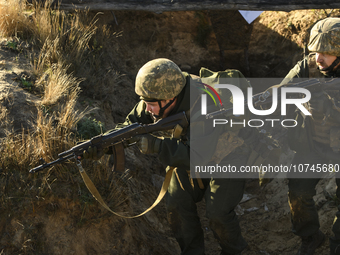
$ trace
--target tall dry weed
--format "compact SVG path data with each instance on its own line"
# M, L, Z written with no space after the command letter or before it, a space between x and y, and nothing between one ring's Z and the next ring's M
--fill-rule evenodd
M45 71L44 75L41 77L37 83L37 86L42 86L44 91L42 100L41 104L45 106L50 106L55 104L62 98L68 95L72 95L72 98L68 97L66 101L67 104L74 104L78 97L80 91L79 84L81 80L76 78L71 74L67 73L68 66L59 63L57 64L53 64L49 69ZM73 106L68 109L73 109L75 105L71 105ZM73 100L69 103L68 100Z
M28 38L32 34L34 27L29 20L29 14L27 11L27 5L26 1L18 0L11 0L9 1L2 1L0 4L0 33L2 36L11 37L16 36L14 37Z
M33 20L35 25L34 36L43 47L42 51L49 55L45 56L48 57L55 62L62 57L74 65L77 65L82 62L82 57L88 46L89 41L97 29L95 26L96 21L94 20L87 22L86 16L86 12L76 12L72 14L67 14L63 11L58 10L53 10L47 0L44 6L36 5L35 14Z
M47 112L40 106L38 106L37 117L35 123L32 123L32 130L23 130L22 133L8 135L0 141L0 156L1 154L0 168L5 169L11 168L19 170L27 170L35 164L39 158L43 158L47 161L55 159L57 154L66 149L72 147L75 143L75 137L74 133L77 122L84 116L84 113L78 113L75 109L75 104L78 93L77 89L72 89L67 96L66 103L59 106L59 110L51 113Z
M52 41L59 36L66 33L67 29L64 25L66 24L65 19L66 15L65 12L58 10L52 10L50 1L46 1L45 3L40 3L36 2L34 6L34 15L33 20L35 27L33 36L42 46L45 42L48 37Z
M33 55L33 71L38 78L35 85L41 89L41 99L36 118L30 130L24 130L20 133L12 133L0 140L0 206L10 209L12 204L10 197L26 197L35 198L37 194L41 195L44 191L52 189L51 182L72 179L74 165L67 170L63 165L57 165L52 169L36 175L28 174L29 169L37 166L41 157L47 162L57 159L59 153L70 148L76 144L77 140L75 133L77 122L84 116L86 112L77 112L76 105L80 91L80 84L83 79L78 77L87 77L87 88L95 87L94 85L100 84L101 93L108 94L106 89L102 84L114 84L117 78L112 61L116 56L108 39L116 37L105 27L97 34L96 15L86 22L86 12L77 12L70 14L57 10L52 10L49 4L40 5L35 3L27 13L27 4L19 0L9 0L9 5L0 7L0 25L1 33L5 36L16 36L22 39L29 38L31 43L36 46ZM126 200L123 190L124 182L119 185L121 178L113 174L109 167L110 163L107 159L100 162L88 162L83 164L92 169L92 176L95 183L100 183L100 191L104 192L110 190L108 200ZM106 56L105 69L101 62ZM92 196L87 196L89 200L93 201ZM105 76L105 81L99 80ZM114 86L110 86L110 91ZM97 38L93 39L96 34Z
M15 134L9 135L1 141L1 152L6 157L1 157L1 161L2 167L7 167L17 162L19 169L27 168L29 162L36 162L37 158L43 157L47 160L51 160L55 158L56 152L68 147L75 142L75 137L72 133L76 128L76 123L85 115L75 111L75 107L80 91L79 83L83 80L73 76L68 70L71 65L82 62L82 56L92 35L95 33L94 23L84 24L81 21L80 14L67 15L61 11L52 9L47 1L43 6L36 3L33 8L33 14L28 21L28 16L23 14L27 6L21 1L12 0L8 5L1 6L0 13L5 18L1 24L6 36L11 36L10 31L16 31L12 29L22 24L27 27L35 41L41 43L42 47L33 63L34 71L38 79L35 86L40 87L42 92L41 105L43 106L38 106L38 114L32 130L27 130L21 134ZM19 142L22 146L18 148ZM71 59L68 63L64 63Z
M38 77L40 77L44 76L46 70L48 70L53 64L54 63L59 63L60 53L58 49L59 45L59 38L55 38L52 42L50 39L46 39L36 58L35 57L33 53L33 59L31 60L34 74Z
M7 5L1 7L0 12L0 16L6 17L1 22L0 30L5 31L4 35L9 36L18 35L19 38L25 39L30 38L31 45L38 47L39 54L33 53L32 61L35 75L39 77L54 64L65 63L69 66L69 72L74 72L75 76L86 78L86 83L81 84L85 94L91 95L95 98L103 98L110 94L112 94L120 80L119 72L115 71L119 47L114 42L121 34L113 32L106 26L96 26L100 13L95 14L88 11L76 11L72 13L68 13L51 7L51 2L46 0L44 4L36 2L32 5L26 5L23 1L17 0L9 0ZM16 34L12 31L25 31Z

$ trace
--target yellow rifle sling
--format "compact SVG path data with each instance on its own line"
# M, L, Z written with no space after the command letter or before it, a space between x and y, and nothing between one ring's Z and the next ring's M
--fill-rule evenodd
M83 180L86 185L88 189L96 200L106 209L115 215L116 215L123 218L136 218L141 216L145 214L154 208L162 199L166 193L169 186L172 175L173 172L175 168L174 167L170 167L170 168L166 174L161 190L157 198L153 204L146 210L140 214L133 216L124 216L112 211L104 201L99 193L97 189L83 168L80 163L77 163L78 168Z

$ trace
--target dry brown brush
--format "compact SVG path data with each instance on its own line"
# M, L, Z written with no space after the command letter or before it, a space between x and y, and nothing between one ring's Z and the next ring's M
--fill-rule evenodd
M18 199L31 203L42 197L57 193L60 197L67 196L60 183L69 183L77 199L87 203L94 200L86 191L80 193L78 189L86 190L83 184L74 185L75 182L82 183L73 162L58 165L42 173L28 174L28 170L38 165L40 157L48 162L56 159L59 153L74 146L78 140L76 127L78 122L86 113L77 111L76 106L81 90L98 86L98 90L106 95L112 93L119 76L113 67L113 61L116 55L112 42L118 36L104 25L99 30L96 24L96 15L90 15L88 20L86 11L80 12L66 13L57 9L52 9L49 4L28 4L23 1L11 0L0 4L0 32L2 36L19 40L25 40L32 45L31 60L33 72L36 78L34 85L40 100L37 106L37 114L36 119L32 121L30 129L23 130L19 133L10 133L0 141L0 208L9 210L14 208L17 204ZM108 157L104 157L100 162L85 162L85 167L92 170L90 174L96 184L100 183L100 192L108 191L105 196L112 205L119 204L126 200L125 191L123 187L129 179L129 175L119 176L111 171L111 162ZM104 64L108 64L106 69L101 66L105 56ZM76 196L81 193L88 195ZM109 85L107 90L104 85Z

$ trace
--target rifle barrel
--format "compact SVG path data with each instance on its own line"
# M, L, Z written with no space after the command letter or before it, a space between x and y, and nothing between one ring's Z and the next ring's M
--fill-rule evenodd
M45 163L41 165L30 170L29 172L32 173L38 172L55 164L57 164L67 160L68 159L75 156L73 155L75 154L71 154L64 157L61 157L56 160L49 163Z

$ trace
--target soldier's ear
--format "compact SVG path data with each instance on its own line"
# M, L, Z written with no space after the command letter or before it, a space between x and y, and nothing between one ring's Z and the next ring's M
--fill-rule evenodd
M166 104L170 102L176 98L174 97L166 100L161 100Z
M173 98L169 100L173 101L173 104L176 104L177 100L176 101L177 97L173 97Z

